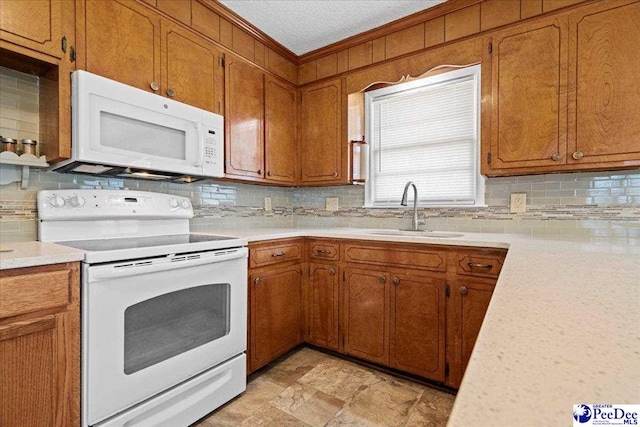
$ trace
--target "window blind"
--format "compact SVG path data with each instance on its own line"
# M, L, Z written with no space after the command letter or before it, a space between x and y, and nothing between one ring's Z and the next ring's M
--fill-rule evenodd
M426 78L421 85L416 81L410 83L408 89L406 84L371 92L368 96L369 102L369 139L371 143L368 204L375 206L399 205L405 183L412 180L418 188L419 203L423 205L472 205L477 203L478 170L477 165L478 137L478 83L477 74L473 73L461 76L459 70L447 74L456 74L451 79L438 75L437 83L430 83L434 78Z

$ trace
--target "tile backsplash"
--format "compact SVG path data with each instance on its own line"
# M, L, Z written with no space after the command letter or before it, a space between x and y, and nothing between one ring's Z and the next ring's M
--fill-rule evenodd
M340 227L405 228L410 225L412 214L410 208L364 208L364 186L297 188L273 187L206 180L190 184L163 183L141 180L98 178L82 175L70 175L32 169L29 188L22 191L17 183L0 186L0 231L2 241L33 240L37 238L36 194L38 190L88 188L123 189L162 192L189 197L194 205L195 217L191 223L193 231L214 231L221 230L284 227ZM595 240L602 239L640 245L640 170L627 171L556 174L486 179L486 208L425 208L419 210L420 217L426 220L426 226L431 229L454 231L512 233L534 235L585 237ZM8 137L38 139L38 79L0 66L0 134ZM527 213L511 214L509 210L510 193L527 193ZM338 197L339 210L329 212L325 210L326 197ZM272 210L264 211L264 197L271 197Z

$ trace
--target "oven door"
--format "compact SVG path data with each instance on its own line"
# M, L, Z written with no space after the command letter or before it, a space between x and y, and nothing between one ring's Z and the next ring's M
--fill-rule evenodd
M246 350L247 288L247 248L236 248L227 250L184 254L99 265L85 265L83 271L83 418L88 426L110 417Z

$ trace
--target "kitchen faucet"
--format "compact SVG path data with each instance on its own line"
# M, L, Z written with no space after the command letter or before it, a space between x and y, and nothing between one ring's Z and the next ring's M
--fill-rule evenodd
M411 185L414 191L414 203L413 207L412 230L414 231L418 231L418 224L417 207L418 197L417 188L415 184L410 180L405 186L401 202L399 203L403 206L407 206L408 190Z

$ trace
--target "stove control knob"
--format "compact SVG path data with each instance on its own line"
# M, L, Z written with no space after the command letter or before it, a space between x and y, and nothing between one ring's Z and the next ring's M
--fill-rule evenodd
M171 199L169 202L170 207L173 208L177 208L179 206L179 202L175 199Z
M85 199L82 196L76 195L67 200L68 204L73 207L78 208L82 207L85 203Z
M181 203L181 207L184 209L188 209L190 206L190 204L188 200L183 200Z
M65 203L65 201L62 197L55 195L49 199L49 204L51 207L58 208L64 207Z

